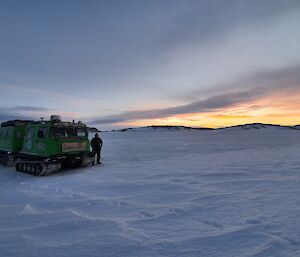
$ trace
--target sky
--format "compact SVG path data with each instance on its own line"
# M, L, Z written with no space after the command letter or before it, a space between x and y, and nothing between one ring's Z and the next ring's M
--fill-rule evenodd
M0 8L0 120L49 118L51 114L60 114L64 120L80 120L104 130L109 129L153 125L181 125L199 127L219 127L256 122L287 125L300 124L300 1L296 0L129 0L34 0L1 0Z

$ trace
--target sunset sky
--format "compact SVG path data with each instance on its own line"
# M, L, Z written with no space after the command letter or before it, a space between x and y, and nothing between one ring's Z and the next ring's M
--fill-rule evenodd
M23 118L30 119L47 118L52 114L61 114L64 120L82 120L101 129L151 125L182 125L200 127L217 127L256 122L291 125L300 123L300 1L294 0L121 0L104 1L50 0L23 1L2 0L0 6L0 121Z

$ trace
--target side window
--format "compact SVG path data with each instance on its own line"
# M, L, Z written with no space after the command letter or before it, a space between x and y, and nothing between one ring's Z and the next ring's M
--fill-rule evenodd
M0 138L3 139L5 138L6 134L6 130L3 128L0 133Z
M10 139L11 137L11 129L7 129L6 139Z
M28 139L28 140L33 138L33 128L31 127L29 128L28 129L26 135L26 139Z
M6 129L5 133L6 131L5 136L4 140L5 138L7 141L9 133L9 129Z
M83 128L78 128L77 131L77 136L80 137L85 137L86 136L85 129Z
M42 127L38 129L38 138L43 139L46 137L46 131L47 131L45 127Z
M26 141L25 146L27 150L31 150L32 148L33 143L32 142L34 129L31 127L30 126L27 130L26 135Z
M65 128L61 127L59 127L53 126L50 131L52 137L57 138L65 137L66 136L66 132Z
M2 139L4 139L5 140L7 136L7 128L5 128L2 132Z
M76 129L72 127L67 127L66 129L66 133L65 137L72 137L76 136Z
M16 134L17 139L21 139L22 137L22 135L20 131L17 131Z

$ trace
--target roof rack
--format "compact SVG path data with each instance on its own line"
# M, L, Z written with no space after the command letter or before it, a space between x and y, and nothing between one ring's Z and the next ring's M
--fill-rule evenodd
M5 127L20 126L26 126L28 124L34 122L31 120L10 120L12 121L8 121L1 123L1 127Z

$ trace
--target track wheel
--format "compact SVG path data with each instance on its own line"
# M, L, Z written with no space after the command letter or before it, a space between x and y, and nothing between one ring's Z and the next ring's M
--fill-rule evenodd
M42 172L43 168L41 164L36 164L35 169L35 174L36 176L40 176Z

